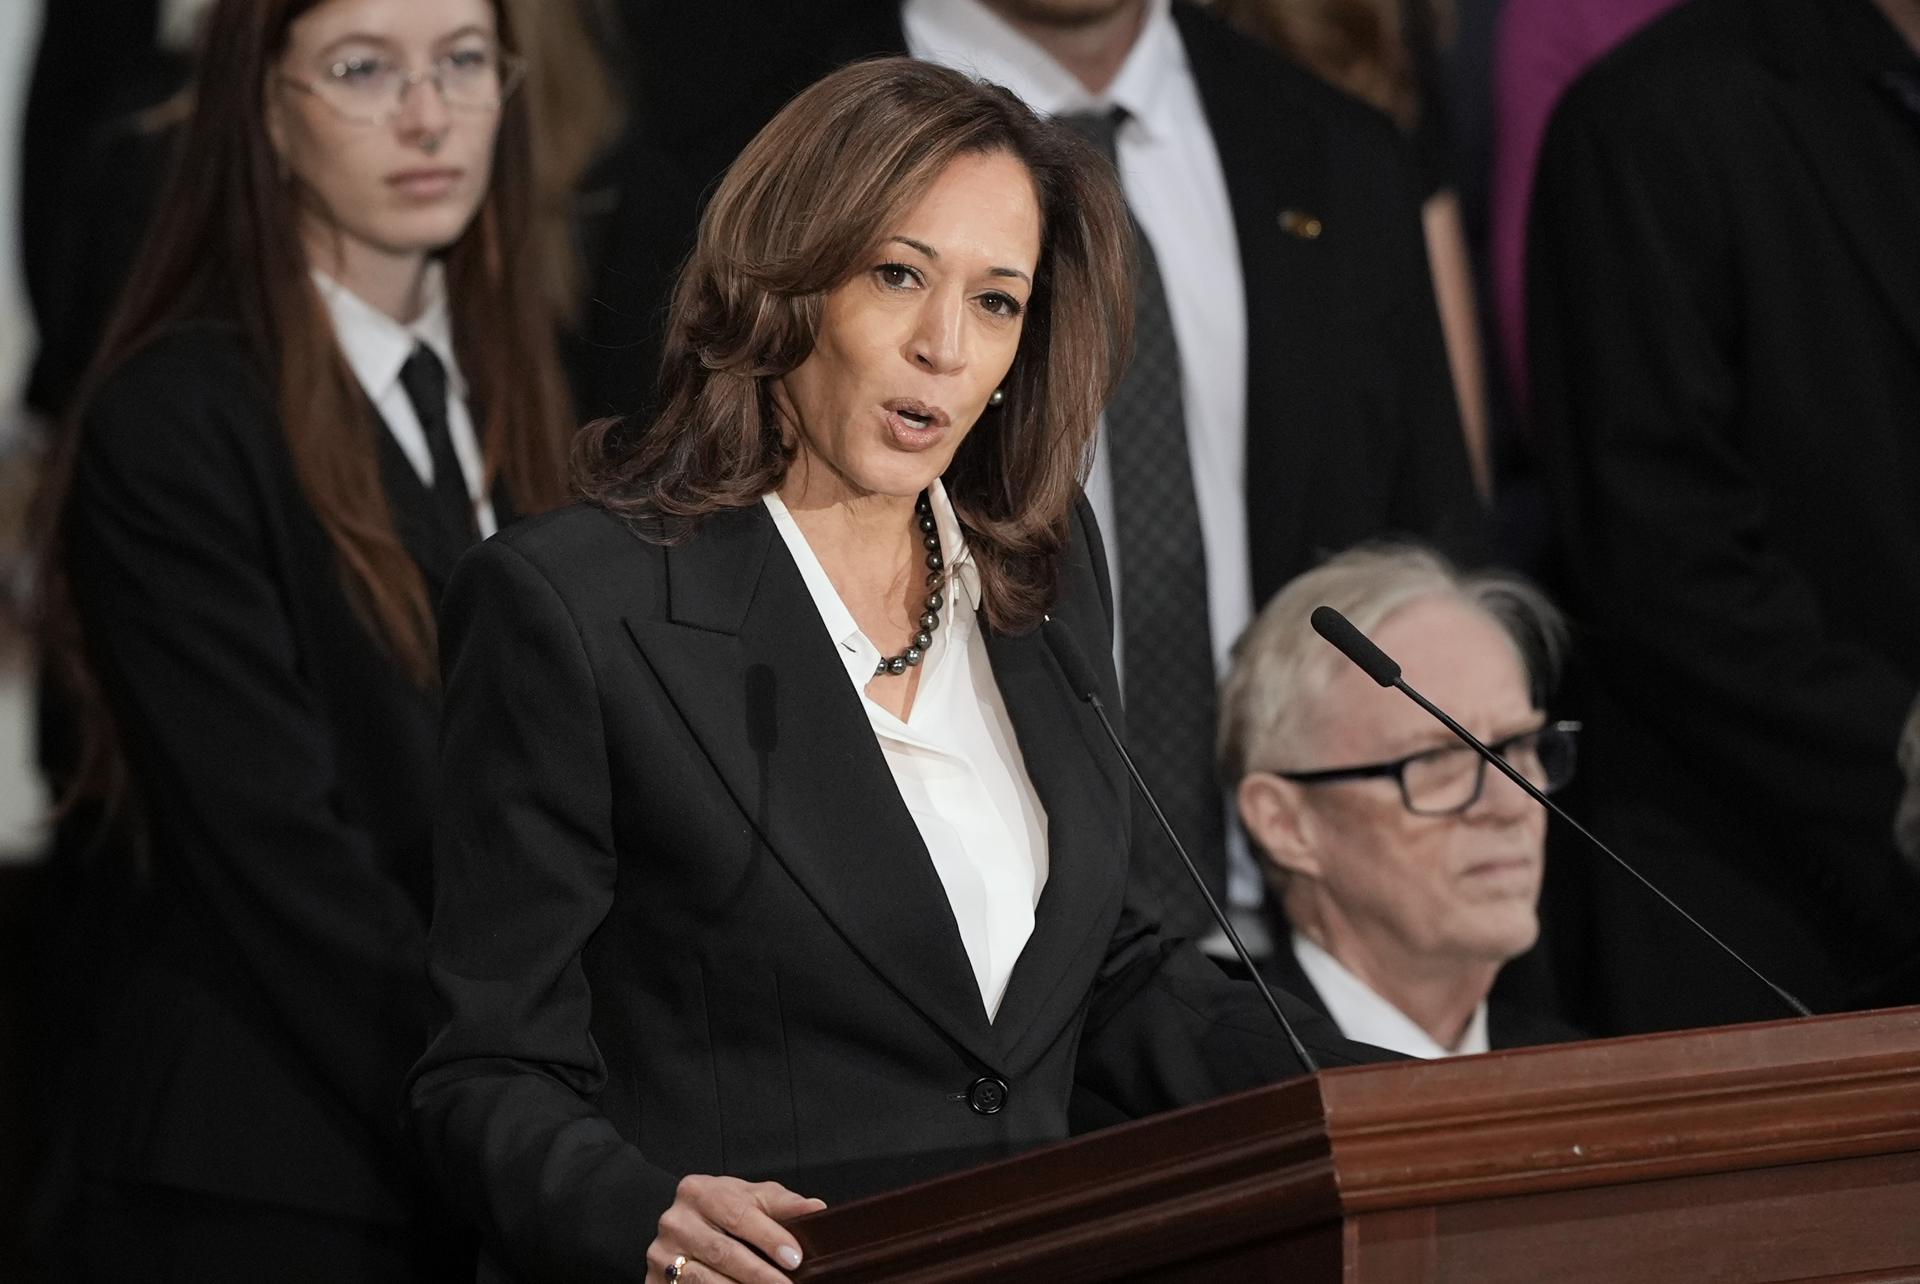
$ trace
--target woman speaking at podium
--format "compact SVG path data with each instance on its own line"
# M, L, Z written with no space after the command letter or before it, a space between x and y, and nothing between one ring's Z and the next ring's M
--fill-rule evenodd
M748 146L716 191L672 306L660 417L632 440L610 427L588 432L575 457L584 503L523 525L472 552L455 574L443 611L446 717L430 966L442 1024L409 1083L413 1117L439 1178L485 1233L491 1267L515 1279L780 1282L799 1257L783 1218L1065 1137L1076 1089L1122 1116L1143 1115L1299 1071L1259 996L1154 929L1151 912L1127 898L1128 777L1037 631L1049 612L1093 659L1106 704L1120 705L1109 658L1112 605L1100 542L1078 484L1130 315L1128 214L1106 162L1004 92L929 65L890 59L847 67L802 93ZM1304 1038L1331 1064L1366 1055L1294 1004Z

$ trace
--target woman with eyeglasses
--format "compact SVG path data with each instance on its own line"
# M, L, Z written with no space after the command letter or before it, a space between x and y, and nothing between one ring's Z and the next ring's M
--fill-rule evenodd
M532 245L531 139L507 5L486 0L222 0L208 16L202 70L168 192L49 484L47 648L81 696L91 750L74 791L106 795L144 848L136 868L134 964L106 1006L84 1096L78 1241L89 1279L223 1281L471 1279L472 1258L425 1194L400 1123L399 1085L425 1040L424 953L438 692L434 610L443 583L463 550L511 519L559 499L567 419L545 264Z
M1544 1014L1489 998L1500 968L1535 945L1546 830L1545 810L1397 690L1383 689L1314 634L1308 616L1321 603L1341 611L1401 664L1411 683L1490 745L1537 788L1551 793L1572 777L1576 728L1542 712L1565 639L1558 611L1531 585L1498 573L1462 574L1422 547L1382 546L1352 550L1295 579L1266 606L1239 643L1221 698L1220 768L1267 874L1274 947L1263 969L1267 979L1325 1010L1347 1037L1423 1058L1585 1037Z

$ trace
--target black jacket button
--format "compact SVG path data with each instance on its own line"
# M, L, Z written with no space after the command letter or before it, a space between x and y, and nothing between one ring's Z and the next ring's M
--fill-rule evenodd
M968 1087L967 1100L971 1109L980 1115L993 1115L1002 1110L1006 1104L1008 1087L1004 1081L990 1076L977 1079Z

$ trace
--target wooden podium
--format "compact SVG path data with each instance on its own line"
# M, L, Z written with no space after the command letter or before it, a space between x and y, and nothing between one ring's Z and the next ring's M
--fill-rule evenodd
M793 1223L808 1260L796 1278L806 1284L1070 1281L1236 1284L1240 1281L1528 1281L1884 1281L1920 1279L1920 1007L1511 1051L1467 1058L1337 1069L1042 1148L1011 1160L831 1209Z

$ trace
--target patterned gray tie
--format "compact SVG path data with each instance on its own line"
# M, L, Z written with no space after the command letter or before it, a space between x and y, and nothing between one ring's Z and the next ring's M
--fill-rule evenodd
M1213 767L1216 691L1207 597L1207 572L1184 416L1178 346L1153 248L1135 221L1138 262L1132 359L1105 416L1118 554L1126 719L1129 745L1140 771L1218 901L1224 897L1225 863L1223 804ZM1164 931L1194 937L1212 931L1212 920L1147 807L1134 800L1135 880L1160 899ZM1119 107L1105 113L1060 116L1116 164L1116 133L1127 113Z

